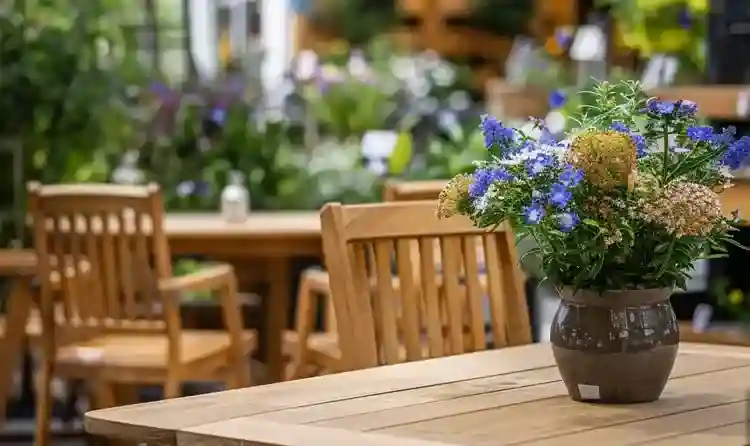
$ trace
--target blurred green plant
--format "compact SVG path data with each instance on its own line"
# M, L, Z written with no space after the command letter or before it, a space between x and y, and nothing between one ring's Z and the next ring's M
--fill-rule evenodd
M680 70L689 73L700 73L705 66L708 0L597 0L598 6L609 7L621 33L622 43L625 47L638 51L641 56L647 58L659 53L678 57L681 61Z
M206 265L204 263L191 258L182 258L174 262L173 267L173 276L177 277L190 275L198 272L205 268ZM204 300L209 300L213 299L213 294L209 291L192 291L188 292L183 292L182 299L191 301Z
M489 31L495 34L505 36L513 36L526 33L529 22L533 14L533 2L526 0L473 0L473 7L469 22L472 26Z
M133 6L132 2L120 0L82 2L60 0L56 1L10 1L0 19L0 60L3 66L0 81L0 139L20 145L23 158L24 173L16 176L22 182L34 179L44 182L83 182L108 180L114 158L132 142L134 129L126 99L127 85L144 77L137 59L137 45L122 29L119 19L122 12ZM24 184L11 184L12 175L7 174L2 181L0 200L13 206L15 213L23 213L25 205L9 196L14 189L22 188ZM1 236L3 245L11 235L4 231Z
M311 0L314 5L309 17L312 22L353 45L359 45L368 43L375 37L388 31L399 22L393 0Z
M409 177L416 180L431 179L447 179L462 173L469 173L475 170L475 160L489 160L490 152L485 148L483 136L479 128L479 119L475 121L462 124L457 122L446 130L444 135L436 136L430 140L425 156L424 167L410 173Z

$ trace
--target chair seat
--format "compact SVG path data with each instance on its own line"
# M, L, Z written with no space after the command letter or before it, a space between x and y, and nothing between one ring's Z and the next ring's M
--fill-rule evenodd
M90 375L91 369L98 369L100 373L108 374L108 379L129 381L126 371L131 370L140 377L143 372L165 372L168 364L168 338L166 334L138 333L134 334L118 333L92 337L84 341L72 343L57 349L57 368L63 368L70 373L78 375L77 371ZM225 331L199 330L182 330L180 341L181 352L180 363L195 366L187 369L191 378L197 378L202 375L201 362L216 364L216 355L229 355L230 335ZM246 329L243 333L242 345L246 355L254 351L257 345L256 331ZM205 370L205 374L210 374L212 370ZM226 361L217 361L226 365Z

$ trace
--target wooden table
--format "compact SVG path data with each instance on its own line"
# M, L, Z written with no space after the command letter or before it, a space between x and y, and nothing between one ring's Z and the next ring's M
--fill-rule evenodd
M267 309L267 338L261 340L266 346L269 377L276 382L283 379L284 363L282 352L282 333L287 327L291 289L291 261L293 257L307 256L322 257L321 225L318 211L305 212L253 212L245 223L226 223L218 214L166 214L165 228L173 255L196 254L204 255L216 260L221 260L241 264L249 260L264 260L269 290Z
M342 444L362 446L492 446L511 445L557 446L601 443L609 446L638 444L736 446L744 444L747 391L750 386L750 348L682 343L672 376L660 402L631 406L605 406L572 402L567 395L555 366L549 344L538 344L378 368L257 387L96 411L85 414L86 431L107 437L181 446L326 446Z

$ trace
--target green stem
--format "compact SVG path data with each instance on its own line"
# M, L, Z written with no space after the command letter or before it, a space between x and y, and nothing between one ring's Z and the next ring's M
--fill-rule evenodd
M669 154L669 120L667 120L664 127L663 142L664 145L663 150L663 161L662 184L665 186L668 180L668 176Z

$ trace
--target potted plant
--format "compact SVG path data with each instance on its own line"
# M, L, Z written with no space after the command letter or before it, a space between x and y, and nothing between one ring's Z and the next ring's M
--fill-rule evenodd
M550 331L554 357L572 399L610 403L634 403L658 400L672 369L679 342L678 325L668 297L675 288L684 288L694 261L712 254L722 255L725 243L738 244L730 234L738 220L736 212L729 218L723 217L719 194L731 185L729 171L738 167L750 152L750 137L735 140L731 129L716 133L711 127L696 125L696 104L687 100L674 102L646 99L638 82L629 81L616 85L598 83L590 94L595 97L579 126L561 142L549 139L545 131L538 141L487 116L482 120L485 142L494 159L479 163L473 175L457 175L442 192L438 212L443 218L462 213L480 227L492 228L508 223L520 239L533 238L538 247L527 254L539 256L546 279L558 289L562 299Z

